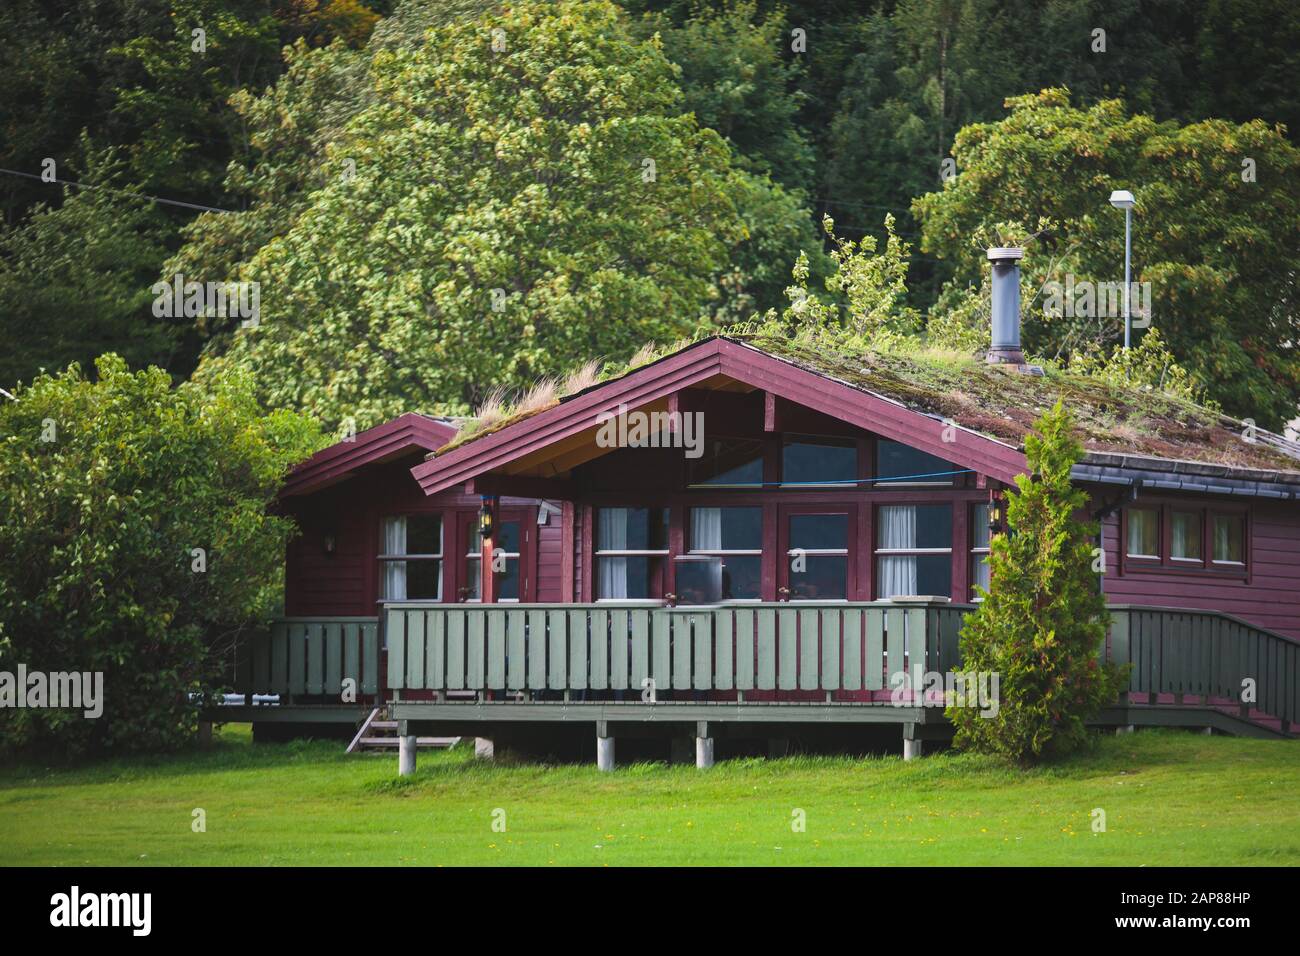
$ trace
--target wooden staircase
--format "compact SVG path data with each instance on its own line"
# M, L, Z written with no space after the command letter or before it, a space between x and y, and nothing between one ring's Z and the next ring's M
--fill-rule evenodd
M390 752L398 749L400 741L397 732L399 724L395 721L379 719L381 708L373 708L365 719L347 748L346 753L375 752ZM417 748L448 749L461 741L460 737L422 737L417 737Z

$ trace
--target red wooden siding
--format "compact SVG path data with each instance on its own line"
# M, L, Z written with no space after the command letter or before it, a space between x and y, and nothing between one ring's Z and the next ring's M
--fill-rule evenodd
M1111 516L1102 524L1107 566L1104 588L1109 603L1193 608L1220 611L1292 638L1300 639L1300 508L1294 503L1239 498L1218 499L1235 506L1250 501L1247 579L1212 575L1204 572L1146 568L1124 568L1121 563L1120 515ZM1213 499L1186 495L1182 500L1192 503Z

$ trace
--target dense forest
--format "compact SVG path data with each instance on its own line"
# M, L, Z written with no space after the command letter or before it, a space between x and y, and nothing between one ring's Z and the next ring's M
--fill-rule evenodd
M264 406L306 409L331 427L347 417L363 426L405 409L463 414L496 387L519 388L587 358L627 358L646 340L666 341L782 307L801 252L816 283L831 274L835 239L898 244L907 278L896 308L952 342L974 341L980 328L981 245L994 236L1032 243L1025 270L1029 301L1043 282L1065 274L1114 280L1123 256L1122 219L1104 201L1112 186L1136 191L1134 267L1157 288L1151 322L1203 397L1274 428L1290 418L1300 395L1296 290L1300 219L1300 9L1290 0L985 0L490 3L485 0L9 0L0 11L0 323L0 387L114 351L133 368L157 364L178 381L248 369ZM158 315L156 285L176 278L258 283L262 321L251 330L226 314ZM1119 324L1043 317L1027 318L1027 343L1039 357L1086 358L1116 342Z

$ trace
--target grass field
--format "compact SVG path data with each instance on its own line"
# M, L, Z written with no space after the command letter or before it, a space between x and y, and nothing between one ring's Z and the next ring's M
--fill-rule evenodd
M801 758L729 761L703 772L691 766L632 765L604 775L589 765L551 767L475 762L471 748L421 754L418 774L397 783L395 756L345 756L339 743L251 744L246 727L226 727L211 750L178 757L122 760L73 769L25 765L0 769L0 864L77 865L336 864L507 865L805 864L1300 865L1300 744L1152 731L1102 739L1095 752L1064 764L1024 772L973 756L942 754L906 763L897 758ZM1105 810L1105 833L1093 833L1093 810ZM204 811L207 832L192 831L195 809Z

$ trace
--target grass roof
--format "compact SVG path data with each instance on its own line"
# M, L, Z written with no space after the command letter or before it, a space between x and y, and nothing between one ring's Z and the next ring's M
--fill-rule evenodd
M1300 447L1263 431L1254 443L1244 439L1246 424L1181 397L1151 388L1129 388L1046 364L1042 376L1026 374L1005 366L987 364L980 357L936 349L916 348L878 350L852 347L829 337L788 336L761 329L744 334L727 333L724 338L756 348L807 370L896 401L911 409L949 419L963 427L1019 448L1038 417L1059 399L1075 415L1076 435L1087 451L1190 461L1231 467L1300 473L1300 460L1282 449L1300 457ZM530 406L476 430L468 427L441 451L462 445L526 419L573 396L564 395L543 406ZM628 374L636 366L610 368L604 382ZM658 359L681 350L676 346ZM600 387L601 382L573 394Z

